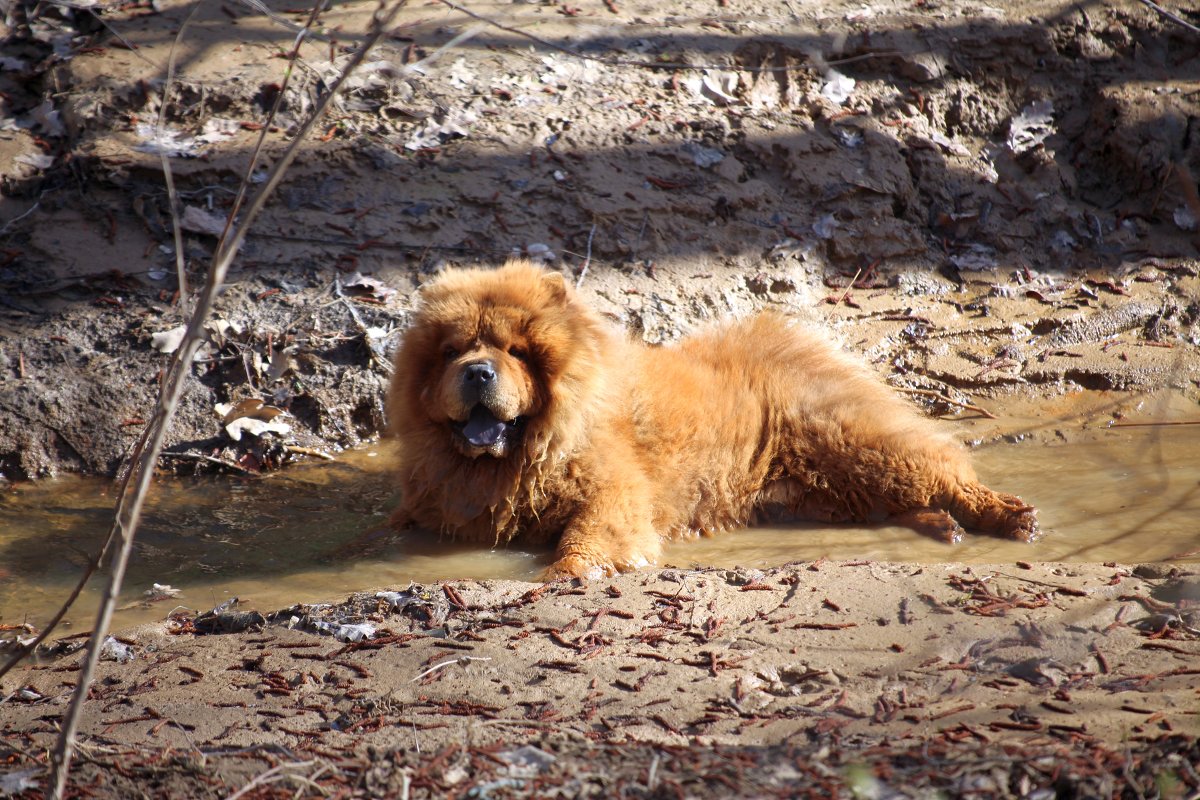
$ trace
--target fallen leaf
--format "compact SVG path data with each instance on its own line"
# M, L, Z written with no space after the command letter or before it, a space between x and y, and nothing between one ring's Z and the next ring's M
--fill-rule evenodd
M290 425L283 422L267 422L249 417L243 417L235 420L225 426L226 433L235 441L240 441L243 433L247 433L258 438L266 433L287 434L291 431Z
M218 237L223 233L227 218L223 215L219 215L205 210L196 206L186 206L180 220L181 228L188 231Z
M173 353L177 350L181 343L187 328L184 324L175 328L165 331L152 334L151 340L151 344L154 349L160 352L167 354Z
M734 95L739 83L738 73L727 70L714 70L710 69L704 71L702 78L702 89L705 95L720 104L733 104L738 100Z
M282 414L284 410L271 406L265 405L262 400L255 398L249 398L234 404L227 404L221 403L214 406L215 411L222 416L222 424L226 425L241 418L250 418L265 421L269 421Z
M841 73L831 68L826 75L826 80L821 89L821 95L826 99L840 106L844 104L851 96L856 86L856 81L852 78Z
M1042 144L1044 140L1054 133L1053 118L1054 106L1050 100L1041 100L1030 104L1012 119L1007 144L1014 154L1019 155L1029 151Z
M352 293L373 295L384 301L395 294L396 290L388 286L378 279L364 275L359 272L355 272L343 282L343 287L348 290L354 290Z
M279 349L273 351L267 371L267 376L271 382L278 381L288 372L295 368L295 363L291 356L295 349L293 348Z

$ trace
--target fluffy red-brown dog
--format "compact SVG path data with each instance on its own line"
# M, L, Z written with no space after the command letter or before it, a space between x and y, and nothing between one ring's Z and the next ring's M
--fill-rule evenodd
M693 335L670 347L647 347L630 341L583 304L560 275L517 261L497 270L449 271L423 289L421 306L397 353L388 406L392 434L398 443L402 503L392 520L494 545L516 538L557 543L550 576L630 570L656 562L664 539L710 534L770 517L838 522L892 520L955 542L965 527L1032 542L1039 535L1035 510L1015 496L994 492L979 482L962 447L824 337L776 314L763 314Z

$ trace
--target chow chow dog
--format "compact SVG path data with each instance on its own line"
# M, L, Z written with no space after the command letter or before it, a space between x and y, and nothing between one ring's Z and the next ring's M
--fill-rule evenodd
M812 520L826 522L894 521L953 543L965 528L1031 542L1040 535L1034 507L981 485L962 446L824 336L779 314L767 313L713 327L669 346L651 347L633 342L585 305L561 275L516 260L499 269L449 270L421 290L421 302L398 350L387 402L391 433L397 444L401 503L392 520L495 546L516 539L554 544L555 556L547 577L611 574L656 563L664 540L709 535L767 520Z

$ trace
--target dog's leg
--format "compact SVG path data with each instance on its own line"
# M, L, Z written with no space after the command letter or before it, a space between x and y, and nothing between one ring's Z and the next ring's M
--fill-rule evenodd
M545 572L546 579L567 576L607 576L648 566L658 561L661 551L661 539L650 521L649 505L634 487L609 485L599 495L589 499L567 526L556 548L555 561Z
M946 511L938 508L927 507L923 508L912 509L892 515L888 520L895 524L911 528L917 532L951 544L960 542L964 534L964 530L954 518Z
M793 479L799 482L802 501L796 509L804 519L869 521L881 513L893 521L945 542L960 541L964 529L1031 542L1041 537L1036 510L1016 496L994 492L979 482L964 453L948 447L905 445L894 440L881 447L846 442L840 430L809 428L805 435L797 438L809 447L785 462Z
M608 576L645 567L657 562L661 552L661 539L649 526L631 527L610 522L578 520L564 532L556 550L554 563L543 573L546 579L568 576L577 577Z
M1031 542L1038 540L1042 535L1037 518L1037 510L1014 495L995 492L978 482L960 483L956 488L947 509L965 527L1022 541Z

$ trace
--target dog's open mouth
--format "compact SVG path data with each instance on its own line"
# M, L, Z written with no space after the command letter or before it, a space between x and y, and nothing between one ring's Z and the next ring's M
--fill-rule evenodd
M524 418L518 417L508 421L499 419L481 402L473 408L467 421L453 423L454 429L469 444L474 447L490 449L499 444L503 445L519 428Z

